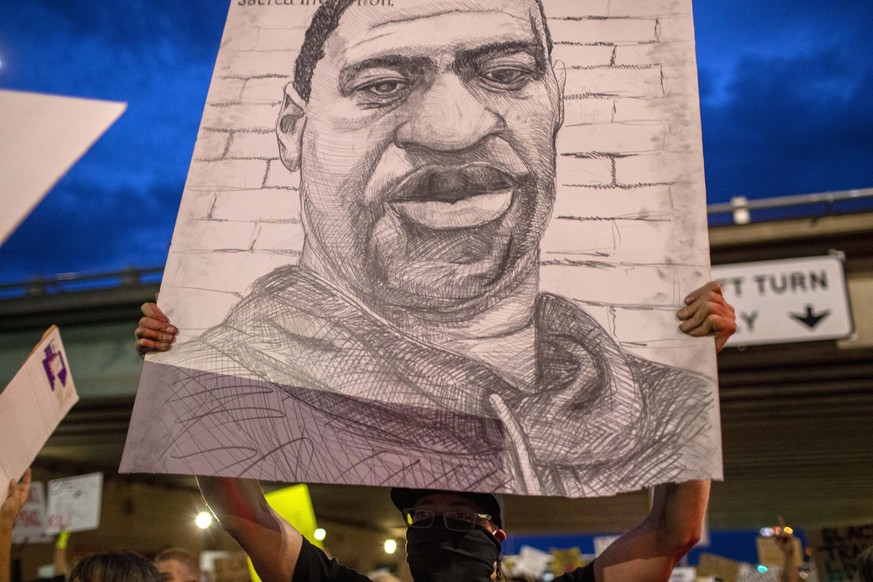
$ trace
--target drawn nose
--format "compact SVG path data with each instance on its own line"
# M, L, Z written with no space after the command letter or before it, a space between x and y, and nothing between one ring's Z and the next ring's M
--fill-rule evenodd
M501 130L504 125L502 117L490 110L464 85L456 74L448 73L439 76L423 97L417 108L411 112L410 120L398 130L396 142L399 147L419 146L438 151L453 151L467 149Z

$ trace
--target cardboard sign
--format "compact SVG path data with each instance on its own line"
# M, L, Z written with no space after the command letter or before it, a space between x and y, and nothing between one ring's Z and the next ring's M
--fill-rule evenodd
M218 558L214 560L213 582L249 582L253 579L250 574L248 558L246 554L241 552L231 554L231 555L225 558Z
M696 569L693 567L676 567L672 573L669 582L696 582L697 580Z
M53 480L48 483L48 508L46 521L47 525L46 529L47 533L58 533L61 529L71 532L94 530L99 527L102 495L103 473L93 473L84 475Z
M59 423L78 400L69 366L58 328L52 325L30 354L22 367L0 395L0 498L5 500L10 480L20 478L33 461Z
M711 577L722 580L724 582L738 582L744 570L742 562L740 562L705 552L701 554L697 569L697 576L702 578Z
M785 563L785 555L782 550L776 537L768 536L758 536L756 541L759 563L768 566L774 566L783 567ZM795 538L791 541L794 547L793 552L793 564L795 568L799 567L802 563L802 546L799 538Z
M12 541L17 544L24 543L53 543L53 538L45 534L46 518L45 496L43 483L35 480L31 485L27 501L22 508L14 524L12 532Z

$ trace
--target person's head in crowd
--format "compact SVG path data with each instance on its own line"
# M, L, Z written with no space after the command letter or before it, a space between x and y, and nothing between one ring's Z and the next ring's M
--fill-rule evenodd
M563 119L563 69L551 64L552 43L540 0L448 0L437 3L426 0L408 0L390 10L360 9L354 0L325 1L315 14L296 62L293 81L286 87L277 128L281 160L290 171L300 171L301 212L306 235L301 264L352 292L370 306L477 311L523 286L538 270L538 250L555 198L555 137Z
M401 580L389 572L382 570L376 570L367 574L367 578L368 578L373 582L401 582Z
M502 528L502 497L493 494L394 488L391 492L392 502L402 513L407 529L407 559L413 578L418 582L449 580L488 580L500 574L500 559L501 543L507 537Z
M873 547L872 545L859 554L857 561L857 567L853 582L873 582Z
M195 555L191 552L183 548L173 547L162 551L155 557L154 562L165 582L198 582L200 579L200 571L198 561Z
M126 551L111 551L92 554L77 562L70 573L68 582L162 582L163 580L160 573L154 564L144 557L134 552Z

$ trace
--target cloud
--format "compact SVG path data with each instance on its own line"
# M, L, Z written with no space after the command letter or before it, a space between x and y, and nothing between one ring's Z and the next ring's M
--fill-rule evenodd
M855 63L839 50L831 49L819 53L786 58L746 57L740 61L727 88L726 99L703 101L702 112L708 195L711 202L728 200L732 195L761 197L829 191L873 186L873 111L869 96L873 86L873 71L856 79Z
M220 35L226 15L226 3L203 0L150 0L146 2L96 2L92 0L64 0L44 2L24 2L4 17L17 21L27 29L43 38L63 35L72 38L87 38L121 49L137 52L145 50L160 52L162 43L169 43L177 50L184 52L184 58L212 59L216 48L215 41Z
M181 196L181 188L177 183L156 182L139 189L129 188L111 189L102 183L64 179L0 249L0 280L9 282L25 280L34 276L51 277L58 273L79 272L89 273L116 270L129 266L149 267L163 265L168 251L174 220Z
M62 2L26 2L0 22L0 49L4 62L0 82L7 88L128 102L127 111L95 144L0 250L0 281L16 281L35 275L50 276L60 272L114 270L130 265L153 266L164 263L224 21L223 7L212 2L97 3L66 0Z

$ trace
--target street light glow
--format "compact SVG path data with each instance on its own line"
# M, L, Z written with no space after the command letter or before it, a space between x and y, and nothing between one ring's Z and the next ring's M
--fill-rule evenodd
M390 554L395 554L397 547L397 542L393 539L387 539L384 543L384 549L385 553Z
M195 523L199 528L204 529L209 528L212 523L213 517L211 513L207 511L202 511L198 513L195 519Z

